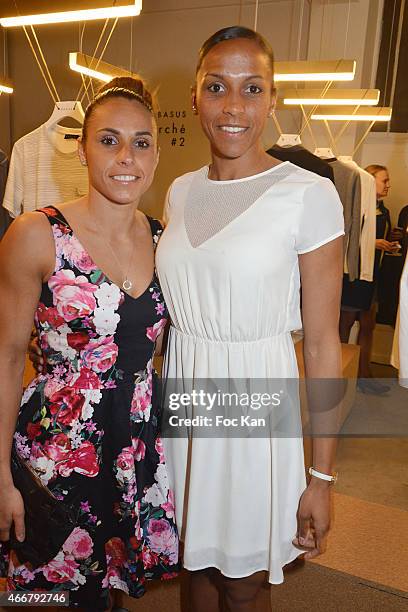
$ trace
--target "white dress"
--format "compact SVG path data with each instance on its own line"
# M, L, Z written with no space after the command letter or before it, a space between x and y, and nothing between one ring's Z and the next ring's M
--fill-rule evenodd
M341 202L331 181L285 161L267 171L246 178L228 181L208 180L208 166L174 180L169 191L166 212L168 223L158 246L156 257L157 271L172 323L162 375L171 379L246 379L249 385L256 379L297 379L298 371L291 331L301 328L298 255L314 250L344 233ZM300 496L306 486L301 435L290 437L230 438L165 438L164 443L171 487L175 490L176 520L184 545L184 566L191 571L213 566L229 577L244 577L261 570L268 570L270 583L282 583L282 567L301 554L291 543L296 533L296 513ZM299 421L299 405L296 397L295 413Z

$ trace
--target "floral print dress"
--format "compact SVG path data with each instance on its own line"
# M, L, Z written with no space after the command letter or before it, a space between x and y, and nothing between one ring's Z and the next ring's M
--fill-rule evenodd
M43 287L35 319L47 372L36 377L24 392L15 435L18 453L28 461L55 496L68 502L74 501L77 509L77 525L55 558L46 565L32 571L28 565L19 565L14 553L4 544L0 544L0 581L7 590L70 590L70 606L102 610L109 606L109 588L119 588L134 597L143 596L146 579L167 579L175 576L178 569L178 537L174 519L173 494L169 487L161 440L158 433L160 419L157 380L152 362L156 338L165 326L167 313L156 275L141 297L133 298L108 279L85 251L60 211L53 207L41 209L50 222L56 246L55 272ZM162 230L158 221L149 219L155 246Z

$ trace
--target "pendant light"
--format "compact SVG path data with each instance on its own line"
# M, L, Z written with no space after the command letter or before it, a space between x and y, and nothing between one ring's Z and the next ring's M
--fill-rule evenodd
M113 6L105 1L105 7L66 11L51 12L45 13L7 17L1 17L2 10L0 8L0 24L4 27L12 27L31 26L54 23L61 23L94 20L112 18L130 17L139 15L142 9L142 0L127 0L127 4L123 5L123 0L116 3L120 5ZM103 0L99 3L104 4ZM82 4L86 4L85 0Z
M112 78L122 76L132 76L131 72L125 70L103 61L101 61L88 55L78 52L71 52L69 55L69 68L74 71L104 82L109 82Z
M380 91L377 89L339 89L329 90L326 94L323 90L313 89L294 89L281 92L279 96L285 106L290 105L314 106L318 105L323 106L333 105L338 106L342 105L363 106L375 106L379 103Z
M386 122L391 120L392 112L392 108L388 107L383 107L359 108L353 111L346 107L333 107L329 108L319 108L312 114L311 119L315 120L330 121L355 121Z
M275 82L316 81L314 82L343 81L351 81L354 79L356 67L356 61L340 59L332 61L287 61L275 62L275 74L274 78Z
M12 94L14 90L13 89L13 88L8 85L5 84L0 82L0 93Z

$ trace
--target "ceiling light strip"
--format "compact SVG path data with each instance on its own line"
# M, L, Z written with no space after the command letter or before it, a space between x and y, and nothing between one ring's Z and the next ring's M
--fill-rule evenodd
M388 107L384 107L365 109L358 109L355 113L350 113L349 109L345 108L334 107L331 109L318 109L312 116L312 120L333 121L372 121L376 122L381 121L385 122L390 121L392 114L392 108Z
M0 18L0 24L4 27L17 27L33 25L38 25L54 23L60 23L84 21L96 20L110 18L130 17L139 15L142 9L142 0L135 0L134 3L126 6L110 7L95 9L87 9L72 11L49 13L33 15L21 16L4 18Z
M13 88L7 85L3 84L0 83L0 93L12 94L14 90L13 89Z
M280 96L283 100L283 105L297 105L310 106L315 105L319 106L328 105L342 106L347 105L352 105L375 106L379 101L380 93L379 89L333 90L325 97L322 90L308 89L295 90L295 89L283 91Z
M69 65L71 70L72 70L103 82L108 82L113 78L119 76L131 76L130 72L124 69L115 66L82 53L78 52L71 52L69 55Z
M282 82L309 81L311 82L344 81L352 81L355 75L356 65L356 60L346 60L342 59L333 61L288 61L275 63L275 82Z

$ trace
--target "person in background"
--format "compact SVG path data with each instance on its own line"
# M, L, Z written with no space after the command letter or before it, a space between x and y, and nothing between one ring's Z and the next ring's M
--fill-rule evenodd
M373 282L361 280L351 282L345 277L343 281L343 287L340 326L340 337L343 343L348 343L351 329L355 321L359 322L358 346L360 346L359 375L358 387L362 392L377 394L387 393L390 387L372 379L370 364L374 330L376 323L376 314L377 310L376 293L381 266L383 261L384 253L392 253L398 251L400 247L398 240L400 234L391 230L391 222L389 210L385 206L383 200L388 194L390 187L390 179L388 170L385 166L377 164L371 164L364 169L375 178L376 186L377 204L375 256L373 276Z
M401 210L399 214L398 221L398 227L399 227L406 231L408 227L408 204L401 209Z
M402 233L401 243L402 247L402 252L403 260L405 261L406 256L408 248L408 204L401 209L399 214L398 221L398 227Z
M397 241L400 246L398 250L391 252L386 252L383 258L379 274L377 295L378 307L376 318L377 323L388 325L395 327L399 300L400 281L407 251L408 241L407 227L408 225L408 205L400 211L397 226L390 231L389 239L393 241Z

